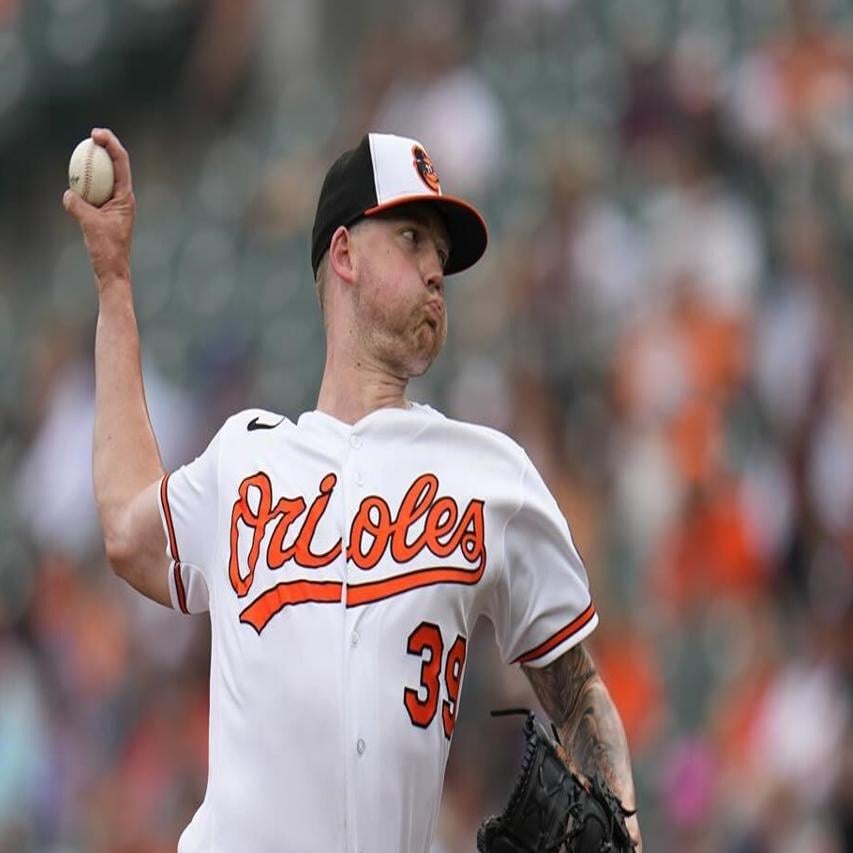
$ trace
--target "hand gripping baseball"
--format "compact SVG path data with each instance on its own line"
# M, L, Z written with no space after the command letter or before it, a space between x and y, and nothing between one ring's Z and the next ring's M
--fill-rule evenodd
M79 222L95 276L99 292L113 280L130 281L130 254L135 207L129 158L127 152L113 133L106 129L93 129L91 136L95 143L105 148L114 163L115 184L112 198L101 207L94 207L69 189L63 195L63 207Z
M583 780L570 769L559 744L529 712L524 728L527 744L518 780L503 814L489 818L481 825L477 838L477 848L482 853L630 853L635 850L625 822L628 813L601 779Z

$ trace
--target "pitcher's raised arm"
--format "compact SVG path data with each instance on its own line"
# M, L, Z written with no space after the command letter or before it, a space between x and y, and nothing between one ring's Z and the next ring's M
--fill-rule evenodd
M132 297L130 258L135 206L129 156L115 135L107 129L92 130L92 139L109 153L114 165L115 185L112 198L98 209L68 189L63 198L63 206L79 222L95 278L99 301L99 309L95 344L96 396L93 455L94 490L107 556L114 570L145 595L169 607L170 601L167 580L166 542L159 516L157 487L164 472L147 409L142 380L139 338Z

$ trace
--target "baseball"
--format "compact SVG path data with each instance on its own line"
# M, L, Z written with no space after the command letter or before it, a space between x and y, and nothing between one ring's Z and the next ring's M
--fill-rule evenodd
M114 184L114 169L112 160L106 149L98 145L90 138L86 138L77 145L71 156L69 164L69 187L91 205L101 206L112 196Z

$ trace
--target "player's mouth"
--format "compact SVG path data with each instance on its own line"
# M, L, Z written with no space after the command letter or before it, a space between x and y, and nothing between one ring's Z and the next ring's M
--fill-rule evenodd
M444 311L443 302L433 300L426 303L425 307L426 317L426 321L434 330L438 330L443 319Z

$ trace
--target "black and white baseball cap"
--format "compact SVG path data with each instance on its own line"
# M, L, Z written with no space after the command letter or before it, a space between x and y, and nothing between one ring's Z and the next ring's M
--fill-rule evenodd
M459 272L473 265L484 253L487 243L487 229L482 216L472 205L460 199L443 194L437 172L423 145L414 139L389 134L367 133L356 148L343 153L329 169L323 182L313 228L311 261L315 276L321 259L329 247L332 236L339 226L350 226L359 220L399 206L417 202L433 203L444 221L451 244L445 275Z

